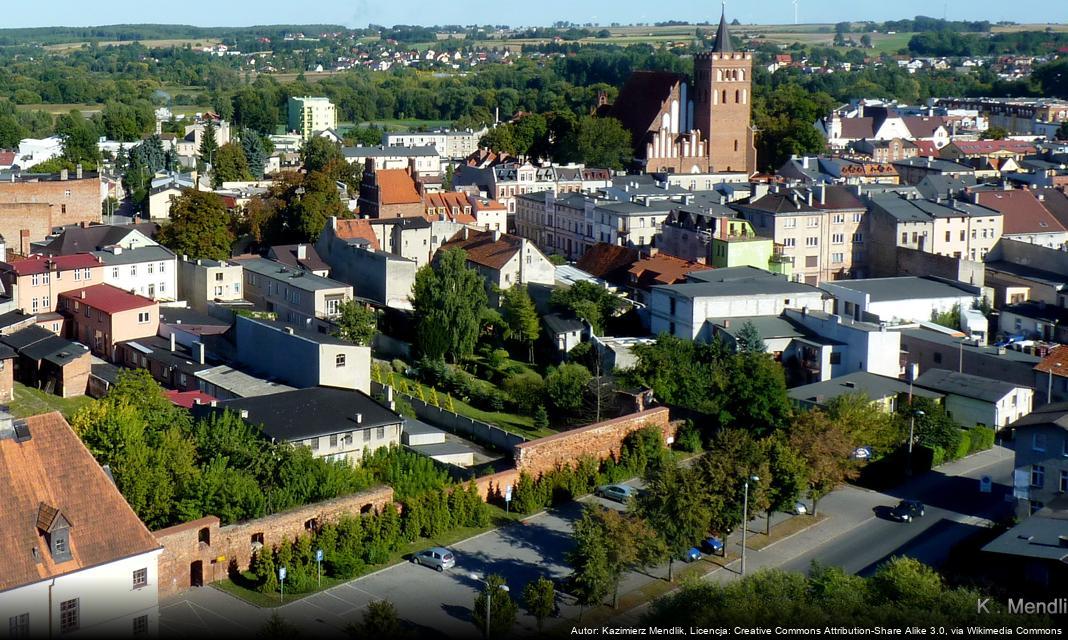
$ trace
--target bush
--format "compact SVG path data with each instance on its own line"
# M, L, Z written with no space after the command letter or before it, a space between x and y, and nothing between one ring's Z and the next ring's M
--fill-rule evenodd
M963 458L968 455L971 449L971 435L970 431L962 431L960 439L952 453L952 460L955 460Z
M945 450L941 447L937 445L928 445L928 448L931 452L931 464L932 468L943 464L946 460Z
M969 450L969 454L987 450L993 447L996 437L996 433L994 429L976 426L968 430L971 445Z
M691 453L695 453L702 450L702 438L700 432L691 420L687 420L684 424L678 431L675 438L674 446L679 450Z
M397 359L392 359L391 364L393 371L400 374L404 374L408 369L407 365L403 360Z
M513 404L517 411L525 415L533 415L542 404L545 386L544 381L540 375L532 371L528 371L507 378L504 383L504 388L511 398Z

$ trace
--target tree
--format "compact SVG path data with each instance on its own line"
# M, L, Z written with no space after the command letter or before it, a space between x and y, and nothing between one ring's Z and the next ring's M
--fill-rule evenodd
M768 443L769 476L768 483L768 505L766 515L766 534L770 535L770 529L772 514L777 511L781 512L791 510L798 499L807 487L807 470L804 460L798 452L789 446L784 437L774 437Z
M549 418L548 413L544 405L539 404L534 411L533 422L535 428L542 429L549 427Z
M706 452L697 461L694 468L700 480L700 485L705 487L704 498L709 511L708 529L724 535L739 525L746 526L745 515L749 516L767 510L770 500L769 483L770 471L766 448L745 429L722 429L715 435ZM744 514L745 490L744 483L755 475L759 480L749 482L748 499L749 514Z
M985 140L1003 140L1009 137L1009 131L1002 127L992 126L982 133L980 137Z
M630 132L616 118L587 116L581 119L575 143L575 153L580 160L588 166L601 167L611 169L622 169L627 161L633 154L633 145Z
M581 319L589 323L595 333L603 335L607 321L622 309L627 304L614 294L606 289L590 282L580 281L568 287L554 289L550 297L550 304L556 309L570 312Z
M224 260L230 257L232 244L234 240L229 223L230 216L221 197L214 193L187 189L178 196L173 198L170 211L171 221L159 231L158 241L177 254L197 258Z
M873 47L873 43L872 38L870 34L865 33L862 36L860 41L862 46L869 49Z
M345 300L339 307L339 315L335 321L335 336L361 346L370 346L377 332L377 313L373 307L354 300Z
M267 157L261 137L255 132L247 128L241 130L240 137L240 143L246 159L249 172L253 179L262 179L264 175Z
M517 614L517 605L511 597L510 592L502 588L505 584L504 578L496 573L486 577L484 588L475 599L472 612L472 621L485 634L486 624L487 598L490 614L488 638L508 636L515 622Z
M1056 135L1056 139L1060 141L1068 140L1068 121L1064 121L1058 128Z
M672 462L654 468L647 474L645 492L639 495L637 501L637 513L648 522L652 529L656 531L664 542L668 557L668 581L673 583L673 563L678 558L682 558L695 543L707 535L710 516L708 504L705 498L705 489L701 484L699 474L690 468L683 468Z
M198 150L199 155L202 160L213 166L215 161L215 154L219 147L216 134L216 126L213 120L208 119L203 128L201 139L201 143Z
M730 360L726 381L726 395L723 411L720 417L720 423L749 429L759 436L769 435L785 427L792 413L792 406L786 392L784 369L767 353L742 353L736 355Z
M417 319L417 346L422 355L431 359L449 358L453 363L472 354L479 335L481 312L489 305L484 284L478 273L466 265L466 252L460 249L441 251L434 264L425 266L417 272L413 290L412 303Z
M253 176L250 171L246 157L242 146L234 142L230 142L218 148L215 154L215 161L213 165L213 187L217 189L221 187L224 182L251 180Z
M641 518L612 509L594 506L585 508L581 517L573 529L574 548L567 554L567 560L574 570L574 581L581 602L585 604L599 604L608 593L613 593L613 607L618 606L618 590L620 582L625 572L655 565L665 553L663 544L656 532Z
M849 393L836 397L827 403L826 411L831 420L848 435L854 447L871 447L876 454L881 456L899 446L907 438L902 428L903 421L889 413L863 393Z
M737 349L739 353L748 354L762 354L766 352L766 346L759 332L751 321L746 321L740 329L736 338Z
M817 409L802 413L794 418L788 436L789 445L800 454L808 470L808 481L809 495L813 502L813 515L817 514L818 500L846 481L855 477L857 473L855 464L851 457L854 447L849 435L827 416L823 411Z
M528 361L533 362L533 345L539 334L540 330L539 318L532 299L527 291L526 286L517 284L504 291L502 296L501 315L505 325L504 337L515 342L524 343L528 346Z
M398 638L405 635L395 607L392 602L385 600L377 600L369 603L362 620L359 624L353 623L346 628L350 635L359 638L378 638L385 639Z
M556 610L556 600L554 582L543 576L525 585L522 594L524 605L528 612L536 619L538 632L542 633L544 620L554 614Z
M28 131L20 124L14 116L10 115L0 115L0 148L14 148L18 146L20 141L28 136Z
M87 168L95 168L99 160L98 140L99 134L94 123L86 119L80 111L72 109L69 113L62 115L56 120L55 129L56 134L63 140L63 157L72 163L80 163Z
M308 173L315 172L328 172L341 163L345 163L340 147L329 139L323 137L315 136L306 141L301 150L301 159L303 167Z
M931 315L931 322L956 330L960 330L960 323L961 307L959 303L955 303L949 311L940 312L936 310L932 310Z
M499 153L505 153L513 155L517 154L517 144L514 137L512 127L506 124L504 125L499 125L489 130L479 141L479 147L485 149L489 149Z
M557 413L567 415L573 415L582 408L584 399L592 379L590 372L582 365L571 363L565 363L550 371L545 380L545 392L546 398Z
M942 405L929 398L914 396L911 405L901 402L898 408L899 418L903 424L907 425L911 415L915 416L914 434L917 442L926 447L937 447L950 454L956 451L963 436L961 426L948 415Z

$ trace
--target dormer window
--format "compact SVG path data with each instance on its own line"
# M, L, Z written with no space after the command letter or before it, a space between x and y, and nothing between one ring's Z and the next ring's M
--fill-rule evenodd
M59 563L71 560L72 556L70 545L70 533L71 523L58 509L42 502L39 506L38 511L37 528L45 535L53 561Z

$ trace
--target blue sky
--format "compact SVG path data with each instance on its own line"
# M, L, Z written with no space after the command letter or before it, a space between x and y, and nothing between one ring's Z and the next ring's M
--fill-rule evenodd
M511 2L499 0L321 0L309 3L291 0L228 0L213 4L197 3L145 2L141 0L105 0L99 3L82 0L49 0L45 2L7 2L0 27L79 26L126 23L178 23L205 26L242 26L258 24L300 24L317 23L340 24L352 27L375 24L479 24L547 25L557 20L608 23L654 22L673 19L696 21L718 18L720 2L685 0L599 0L595 1L541 0L534 2ZM950 19L1010 20L1031 23L1068 22L1068 2L1060 0L895 0L887 2L872 0L799 0L801 22L834 22L842 20L880 20L910 17L920 14L941 17L944 10ZM793 22L793 0L733 0L728 3L728 15L743 22Z

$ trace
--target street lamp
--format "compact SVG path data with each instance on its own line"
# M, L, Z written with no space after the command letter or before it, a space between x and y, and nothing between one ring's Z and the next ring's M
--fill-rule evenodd
M485 625L485 636L488 640L490 636L491 601L492 591L490 587L490 583L482 578L480 574L476 573L470 573L469 577L474 580L486 585L486 602ZM510 590L506 584L499 585L499 589L505 592L509 592Z
M759 482L759 477L755 475L747 477L744 482L743 505L742 540L741 575L744 576L746 567L746 545L747 533L748 511L748 493L750 482Z
M912 460L914 436L914 425L916 416L924 416L925 412L921 410L915 410L910 413L910 432L908 444L908 458L907 462L906 475L911 476L912 474Z

